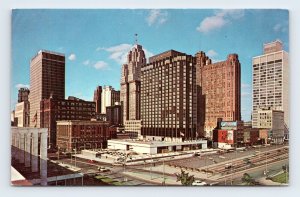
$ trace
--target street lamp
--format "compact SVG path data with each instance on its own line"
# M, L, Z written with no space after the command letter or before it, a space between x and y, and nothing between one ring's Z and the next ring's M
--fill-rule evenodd
M74 148L76 149L72 149L75 151L74 157L74 164L76 168L76 156L77 152L76 151L78 149Z

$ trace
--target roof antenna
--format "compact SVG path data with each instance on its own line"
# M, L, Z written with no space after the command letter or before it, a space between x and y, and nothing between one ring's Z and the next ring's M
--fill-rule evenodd
M138 45L138 35L139 34L135 33L135 44Z

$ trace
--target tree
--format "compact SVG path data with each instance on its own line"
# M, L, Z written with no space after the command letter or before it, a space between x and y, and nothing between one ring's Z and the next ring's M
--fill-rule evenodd
M190 177L189 173L188 173L181 169L181 173L177 173L175 174L177 177L177 182L180 181L181 181L181 184L187 186L191 186L193 184L194 180L195 180L194 175L191 175Z
M253 178L247 173L244 173L242 179L241 179L244 184L247 185L251 186L252 185L257 185L257 184Z

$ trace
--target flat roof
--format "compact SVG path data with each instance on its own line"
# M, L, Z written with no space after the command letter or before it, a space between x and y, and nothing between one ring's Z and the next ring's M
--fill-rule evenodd
M125 144L129 144L134 145L134 144L138 145L159 146L164 146L181 145L185 145L194 144L205 143L208 141L206 140L195 140L179 142L174 141L168 142L170 141L146 141L130 139L111 139L113 140L108 140L108 144L110 142L114 143Z

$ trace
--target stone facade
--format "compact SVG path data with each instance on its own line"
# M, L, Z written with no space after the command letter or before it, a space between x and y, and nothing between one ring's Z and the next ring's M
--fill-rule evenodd
M141 78L140 80L141 72L141 66L146 64L146 57L141 45L135 44L127 56L127 63L122 65L121 80L121 94L120 98L123 111L123 122L130 120L140 120L140 88Z
M241 76L240 63L237 54L232 54L228 55L227 60L215 63L212 63L211 59L206 56L204 52L199 52L194 56L196 56L197 84L199 94L198 95L198 117L206 117L201 119L200 120L199 126L203 125L202 121L204 121L204 136L208 137L212 137L212 133L213 129L217 126L217 119L221 117L223 121L232 121L241 120Z

